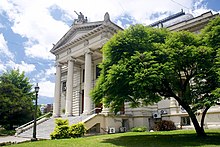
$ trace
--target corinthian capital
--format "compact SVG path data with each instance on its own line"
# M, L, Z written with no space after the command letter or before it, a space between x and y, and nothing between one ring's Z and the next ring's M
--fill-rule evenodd
M61 67L63 65L59 62L56 62L55 65L55 67Z
M85 51L85 54L93 54L93 50L92 52L91 49L87 48Z
M71 56L67 58L67 61L76 62L76 59L73 57Z

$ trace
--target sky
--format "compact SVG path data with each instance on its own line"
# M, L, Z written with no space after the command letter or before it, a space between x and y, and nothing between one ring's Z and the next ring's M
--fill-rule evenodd
M39 94L39 104L53 103L55 80L55 56L49 52L58 41L70 28L73 22L73 20L77 18L76 12L81 12L87 17L89 22L104 20L104 15L107 11L110 15L110 20L125 29L130 25L139 24L148 25L156 21L164 18L172 14L179 13L182 8L184 12L189 13L196 17L197 16L208 11L212 11L213 15L220 12L220 0L34 0L0 0L0 74L12 69L18 69L25 72L25 74L33 85L39 84L40 89Z

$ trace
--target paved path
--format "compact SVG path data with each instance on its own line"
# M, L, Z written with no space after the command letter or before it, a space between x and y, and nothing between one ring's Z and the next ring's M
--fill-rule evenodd
M6 142L4 143L9 142L18 143L21 142L28 141L32 140L29 138L25 138L12 136L11 136L8 136L4 137L0 137L0 143L2 143Z

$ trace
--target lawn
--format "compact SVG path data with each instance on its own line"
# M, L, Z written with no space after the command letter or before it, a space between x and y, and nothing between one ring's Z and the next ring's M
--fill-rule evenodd
M74 139L51 140L47 140L34 142L23 143L10 146L13 147L112 147L116 146L127 147L179 147L194 146L211 147L216 146L220 146L220 130L206 130L208 137L204 138L200 138L196 136L195 131L191 130L176 130L178 131L160 132L131 132L114 134L102 135L93 136Z

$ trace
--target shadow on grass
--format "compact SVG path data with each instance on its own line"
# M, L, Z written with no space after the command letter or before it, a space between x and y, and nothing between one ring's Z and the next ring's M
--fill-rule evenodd
M220 133L207 133L208 136L204 138L200 137L197 137L196 134L173 134L169 135L157 134L145 134L129 136L123 136L115 138L106 139L101 142L104 143L110 143L117 146L136 147L161 147L175 147L194 146L211 146L213 145L220 146Z

